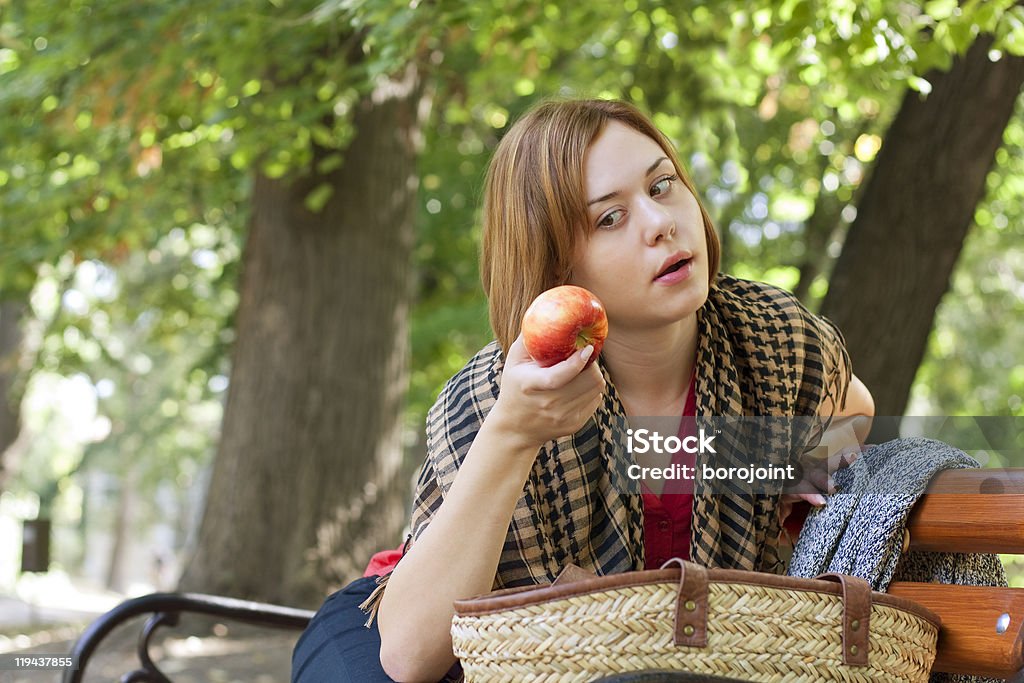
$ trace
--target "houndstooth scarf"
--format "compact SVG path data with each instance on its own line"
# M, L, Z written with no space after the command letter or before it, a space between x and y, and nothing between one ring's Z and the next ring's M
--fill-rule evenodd
M607 387L603 403L578 433L548 442L541 447L512 518L496 572L494 589L552 582L565 565L572 563L601 575L644 569L643 500L622 481L625 462L615 446L627 426L626 412L605 369ZM825 397L842 406L852 370L842 337L832 323L809 312L794 296L770 285L719 275L699 313L696 383L697 414L711 416L814 416ZM494 341L482 349L445 386L427 417L427 456L417 480L408 548L424 532L449 490L483 420L497 400L504 356ZM698 484L695 494L690 557L703 566L777 572L784 570L776 549L779 530L776 495L755 494L713 495ZM374 593L362 606L372 621L388 576L382 576Z

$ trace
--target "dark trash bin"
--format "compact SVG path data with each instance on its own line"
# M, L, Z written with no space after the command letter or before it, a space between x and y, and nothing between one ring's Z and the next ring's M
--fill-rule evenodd
M23 525L21 572L47 572L50 561L50 520L45 518L26 520Z

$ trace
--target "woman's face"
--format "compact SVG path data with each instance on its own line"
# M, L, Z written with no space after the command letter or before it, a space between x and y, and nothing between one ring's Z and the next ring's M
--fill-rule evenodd
M679 178L671 161L657 142L625 124L610 120L592 144L584 161L584 181L592 233L578 241L570 283L590 289L603 301L613 328L645 329L669 324L694 313L708 297L708 259L702 214L696 199Z

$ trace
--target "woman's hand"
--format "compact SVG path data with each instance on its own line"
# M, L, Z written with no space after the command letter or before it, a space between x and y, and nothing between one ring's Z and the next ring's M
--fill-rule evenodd
M805 501L816 507L823 506L826 501L821 491L831 494L835 493L835 488L832 476L825 475L827 478L823 484L807 486L802 482L801 487L813 488L814 490L783 494L780 499L779 508L779 516L780 524L784 524L786 520L792 512L793 506L797 501ZM852 464L859 455L859 451L846 451L829 456L828 472L835 472Z
M794 492L783 494L779 507L780 523L784 523L790 514L795 503L802 500L816 506L825 505L824 493L832 494L836 492L833 475L840 470L853 464L865 447L860 441L867 432L865 425L870 426L870 418L862 415L850 416L833 418L828 428L821 437L818 445L807 457L808 461L818 460L818 462L807 462L804 468L805 478L795 488ZM821 457L815 458L816 453L824 456L824 463Z
M525 448L538 448L547 441L575 433L582 427L600 405L605 387L604 378L596 362L586 366L594 347L589 346L561 363L545 368L537 364L527 352L520 335L510 347L502 374L498 401L487 418L509 438Z

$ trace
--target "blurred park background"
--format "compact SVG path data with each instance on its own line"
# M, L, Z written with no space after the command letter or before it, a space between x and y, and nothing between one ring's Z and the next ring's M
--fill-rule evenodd
M444 381L491 337L477 272L478 202L489 153L516 116L541 97L571 95L629 98L647 111L678 146L722 237L725 271L787 287L844 329L857 373L872 388L880 415L999 416L1003 447L978 454L987 466L1011 465L1024 407L1024 304L1024 8L1011 0L831 0L565 3L539 0L237 0L215 3L70 0L66 3L0 0L0 594L73 606L67 595L119 596L175 587L316 608L328 591L360 575L371 554L401 543L415 469L422 458L423 417ZM1016 584L1024 586L1024 567L1009 564Z

